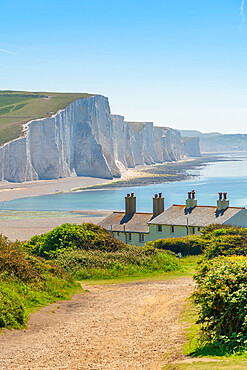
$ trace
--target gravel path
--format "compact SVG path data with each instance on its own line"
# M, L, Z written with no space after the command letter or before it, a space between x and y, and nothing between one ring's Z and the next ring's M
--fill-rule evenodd
M181 312L186 298L192 293L193 283L191 278L187 277L173 280L159 281L146 281L113 285L83 286L88 292L76 295L69 301L60 302L46 307L31 316L27 329L19 331L4 331L4 335L0 336L0 369L6 369L120 369L161 369L167 361L172 362L182 359L180 352L184 342L183 325L180 320Z

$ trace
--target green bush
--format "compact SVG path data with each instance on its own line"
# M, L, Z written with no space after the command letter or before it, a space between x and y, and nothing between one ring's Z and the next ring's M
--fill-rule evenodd
M20 328L25 326L29 311L36 307L40 307L54 302L59 299L68 299L73 293L79 289L79 284L75 282L71 275L60 267L55 265L53 261L48 261L40 257L36 257L28 254L23 248L20 242L11 243L7 238L0 234L0 327L15 328Z
M118 277L135 276L141 276L155 274L161 274L172 271L176 271L181 268L179 264L178 260L174 254L145 248L131 246L119 251L111 252L96 250L89 251L81 250L77 250L61 251L57 256L54 262L62 267L74 276L77 280L86 279L109 279Z
M241 348L247 348L247 257L239 256L232 256L230 257L221 257L210 260L206 260L202 262L195 277L196 282L198 284L193 295L194 302L199 305L199 318L198 322L201 326L202 340L209 343L213 343L219 346L224 346L231 350L235 351Z
M115 251L120 250L125 247L125 244L116 239L106 230L93 224L85 223L80 225L76 224L70 224L66 223L45 234L39 236L37 235L31 238L24 246L27 250L33 254L47 258L51 258L64 249L77 250L75 249L92 250L96 250Z
M247 256L247 228L241 228L228 226L214 227L211 226L203 230L202 237L205 241L205 245L204 256L205 259L210 259L214 258L218 256L223 256L240 255Z
M199 237L195 236L191 236L193 237L170 238L164 239L158 239L158 240L146 243L146 246L152 246L152 247L164 250L169 250L175 253L181 252L183 256L193 255L197 255L202 254L204 245L204 241Z
M23 304L19 296L10 288L4 283L0 282L0 327L11 328L19 329L25 325L27 321L27 315Z

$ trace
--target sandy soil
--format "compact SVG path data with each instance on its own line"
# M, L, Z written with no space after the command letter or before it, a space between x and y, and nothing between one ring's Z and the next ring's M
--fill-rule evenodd
M65 301L50 305L33 314L29 320L28 329L20 331L4 331L4 335L0 337L0 369L129 369L161 369L165 364L183 360L181 353L181 348L184 342L183 325L180 319L183 306L187 297L191 294L193 287L192 278L181 278L176 280L156 281L147 281L121 284L93 286L83 286L88 292L75 295L71 301Z
M44 180L32 181L21 183L16 183L0 182L0 202L2 202L24 197L36 196L71 190L75 188L85 187L87 186L99 184L103 184L113 181L100 178L86 177L67 177L69 178L64 178L52 180Z

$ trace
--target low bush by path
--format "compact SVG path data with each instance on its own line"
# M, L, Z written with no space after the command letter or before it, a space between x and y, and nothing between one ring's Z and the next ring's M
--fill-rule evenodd
M34 309L54 302L58 300L67 299L73 294L81 288L70 275L61 268L52 263L41 258L29 255L22 247L20 242L11 243L7 238L0 234L0 328L21 328L26 325L29 313Z

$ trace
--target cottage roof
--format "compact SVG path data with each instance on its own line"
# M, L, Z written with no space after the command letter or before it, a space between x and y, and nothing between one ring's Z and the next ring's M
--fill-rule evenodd
M149 224L178 225L176 226L187 226L187 221L189 226L193 226L204 227L211 224L224 224L243 210L246 208L242 207L229 207L223 211L218 211L216 206L197 206L192 209L186 209L185 205L178 205L174 204L169 208L165 211L153 219L149 221Z
M102 227L108 230L117 231L124 231L124 225L125 227L125 231L128 232L132 232L147 233L149 232L149 228L148 223L152 218L153 214L151 213L144 213L136 212L133 216L129 217L126 216L125 212L114 212L111 214L98 224Z

